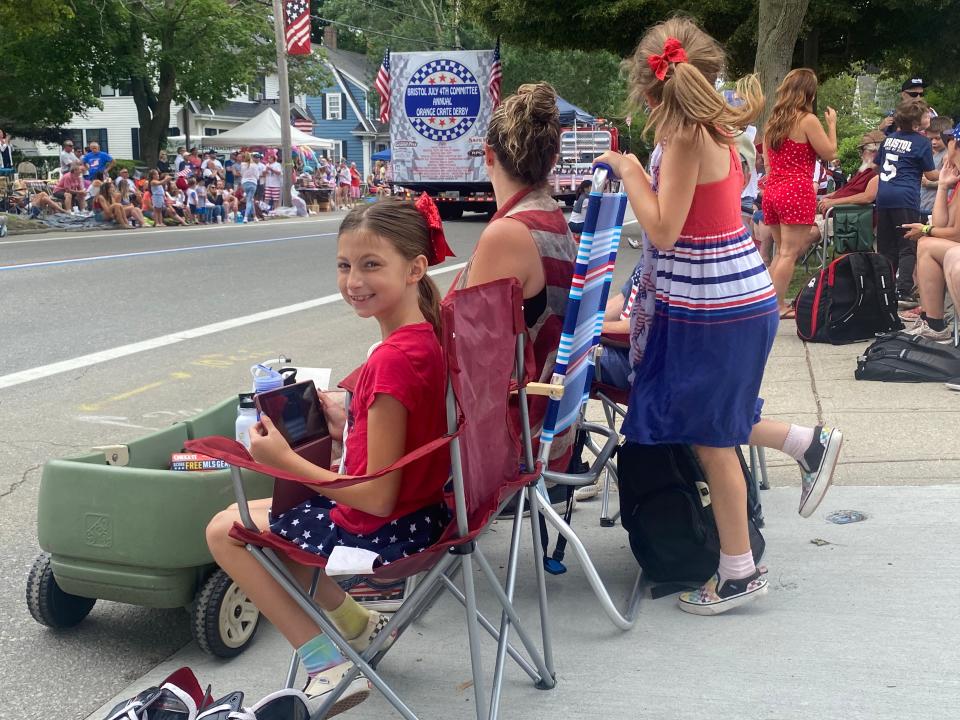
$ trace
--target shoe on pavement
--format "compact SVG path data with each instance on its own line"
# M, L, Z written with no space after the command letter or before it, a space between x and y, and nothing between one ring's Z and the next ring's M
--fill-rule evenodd
M594 482L588 485L577 487L574 491L574 499L579 502L591 499L597 496L600 492L600 487L601 483L599 475Z
M933 330L929 325L927 321L921 319L919 323L912 328L903 332L909 335L923 337L941 344L952 343L953 339L953 333L951 327L944 327L942 331Z
M960 377L949 379L945 384L948 389L956 391L960 391Z
M679 608L685 612L700 615L717 615L755 600L768 593L767 580L756 570L750 577L737 580L720 580L719 575L715 575L697 590L681 593L679 597Z
M923 311L922 307L918 306L914 308L900 311L899 310L898 315L900 319L907 327L911 327L917 324Z
M327 695L335 689L348 672L355 667L351 661L345 661L310 678L303 691L307 698L307 705L312 717L324 702ZM324 716L328 718L342 713L362 703L369 697L371 686L366 677L361 673L355 677Z
M370 612L367 625L363 631L356 637L347 641L351 647L359 653L364 652L373 642L377 636L386 626L390 620L388 616L379 612ZM381 652L386 650L392 645L397 636L392 632L381 647Z
M819 505L831 483L843 440L842 432L838 429L818 425L814 430L814 439L798 464L801 470L801 497L798 512L804 518L809 518Z

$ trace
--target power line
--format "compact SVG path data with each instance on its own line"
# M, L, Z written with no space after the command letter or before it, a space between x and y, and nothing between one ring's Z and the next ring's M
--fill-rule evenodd
M395 39L418 43L428 46L442 46L440 42L412 38L396 35L354 25L349 23L344 22L313 15L309 16L317 20L346 28L348 30L374 34Z
M433 20L392 8L383 6L369 0L358 0L362 3L381 10L399 15L408 17L438 26L453 29L457 28L453 25Z

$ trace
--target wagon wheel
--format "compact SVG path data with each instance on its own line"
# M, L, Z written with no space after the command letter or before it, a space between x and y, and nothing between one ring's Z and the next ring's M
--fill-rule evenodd
M227 658L239 655L246 647L256 632L260 615L259 610L234 581L221 569L217 569L203 585L198 593L192 613L191 630L194 638L202 650L215 656Z
M36 558L28 574L26 593L27 604L31 615L37 622L52 628L62 629L72 627L80 623L89 613L96 602L96 598L88 598L66 593L57 585L52 571L50 554L43 552Z

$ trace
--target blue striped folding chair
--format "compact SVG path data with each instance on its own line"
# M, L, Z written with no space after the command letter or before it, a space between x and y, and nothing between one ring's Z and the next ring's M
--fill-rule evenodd
M606 439L602 446L598 446L594 462L582 472L573 473L544 470L536 493L529 493L532 521L536 527L544 520L555 527L562 545L568 543L580 560L592 589L614 624L625 630L634 625L639 597L639 576L631 591L624 611L619 610L611 598L584 546L566 519L552 508L547 497L545 481L570 486L588 485L597 481L611 457L619 441L616 429L585 421L585 410L594 376L595 351L600 339L605 308L620 239L627 198L620 188L605 192L611 172L608 167L601 165L595 169L590 200L578 251L554 373L550 384L556 392L551 393L540 439L539 458L543 468L547 468L551 444L561 432L581 432ZM556 558L547 558L543 545L534 542L538 567L542 563L549 572L556 573L564 571ZM542 620L546 636L548 620L545 614ZM611 186L620 184L613 179Z

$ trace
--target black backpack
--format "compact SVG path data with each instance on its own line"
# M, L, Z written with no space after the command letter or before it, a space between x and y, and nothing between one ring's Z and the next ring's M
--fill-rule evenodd
M900 332L880 337L866 349L865 353L859 357L855 377L859 380L870 380L890 382L944 382L960 376L960 349L948 344L942 344L929 339Z
M811 278L798 294L794 302L798 337L806 341L842 344L871 339L879 333L901 330L903 326L897 314L897 301L892 270L888 260L879 254L865 252L844 254Z
M705 582L716 570L719 562L720 544L705 476L693 449L687 445L643 445L627 442L618 449L617 458L621 516L621 522L628 533L631 549L644 572L645 577L654 582ZM738 454L748 490L748 517L751 546L755 561L759 561L765 549L765 541L757 526L761 511L754 484L739 448Z

